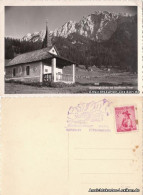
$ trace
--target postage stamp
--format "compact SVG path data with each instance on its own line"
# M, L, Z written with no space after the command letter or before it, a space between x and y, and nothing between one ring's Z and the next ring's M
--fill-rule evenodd
M137 121L135 111L135 106L125 106L121 107L115 107L115 114L116 128L117 132L124 132L137 130Z

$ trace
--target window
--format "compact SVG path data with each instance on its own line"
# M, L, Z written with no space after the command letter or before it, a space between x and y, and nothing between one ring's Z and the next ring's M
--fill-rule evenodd
M22 68L21 66L18 68L18 72L20 76L22 73Z
M26 66L26 75L30 75L30 66Z
M13 77L17 76L16 75L16 68L13 68Z

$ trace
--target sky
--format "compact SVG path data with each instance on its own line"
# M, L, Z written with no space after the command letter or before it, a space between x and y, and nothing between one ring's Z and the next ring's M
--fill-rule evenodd
M8 6L6 7L5 8L5 37L20 38L21 38L27 34L27 33L31 33L40 31L45 29L46 23L46 18L48 21L49 29L51 30L55 30L55 29L60 27L67 22L71 20L76 22L80 21L83 17L95 12L96 11L106 11L118 13L128 13L134 16L137 12L137 8L133 6Z

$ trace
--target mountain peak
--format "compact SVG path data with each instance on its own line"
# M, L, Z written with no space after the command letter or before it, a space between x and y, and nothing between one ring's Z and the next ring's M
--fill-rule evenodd
M66 23L61 27L60 28L53 31L53 36L61 36L67 38L69 34L74 33L76 31L75 28L76 22L71 20Z

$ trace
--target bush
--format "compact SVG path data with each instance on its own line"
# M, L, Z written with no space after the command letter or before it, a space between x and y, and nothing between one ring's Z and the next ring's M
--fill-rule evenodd
M43 86L51 87L56 88L61 88L68 87L72 87L76 85L74 84L69 84L71 83L67 84L69 83L57 82L46 82L42 84L44 85Z
M74 82L74 84L70 84L61 82L55 82L57 83L51 82L47 82L49 81L42 83L38 83L40 82L34 83L32 83L28 82L30 83L26 82L20 81L10 80L5 81L8 83L13 83L27 85L39 87L45 87L43 86L57 88L72 87L76 85Z
M22 81L11 80L7 80L4 82L9 83L13 83L27 85L39 87L42 87L42 83L36 82L38 83L30 83Z

